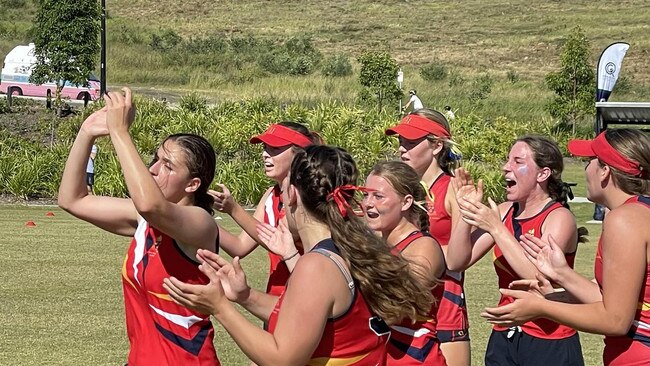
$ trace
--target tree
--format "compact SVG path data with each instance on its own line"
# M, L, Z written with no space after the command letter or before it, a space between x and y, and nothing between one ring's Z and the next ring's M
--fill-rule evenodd
M88 77L95 68L96 60L99 49L98 37L99 33L100 9L97 0L38 0L38 9L31 32L34 38L36 62L29 81L39 84L51 81L57 83L55 105L60 109L61 103L61 93L66 81L78 85L86 85Z
M399 100L403 95L397 84L397 74L399 67L396 61L388 53L376 52L365 52L358 59L361 65L359 80L364 89L365 97L362 93L362 99L366 99L370 97L375 98L379 109L382 109L384 102L390 102Z
M588 62L591 58L589 43L580 27L576 27L571 32L564 44L560 61L560 70L546 75L546 83L555 94L555 98L548 106L550 114L565 123L571 123L575 134L576 122L589 115L593 115L595 106L594 102L595 92L595 76L594 67Z

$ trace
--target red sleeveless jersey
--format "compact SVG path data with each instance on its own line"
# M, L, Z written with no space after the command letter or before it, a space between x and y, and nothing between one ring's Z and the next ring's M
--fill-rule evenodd
M312 366L324 366L328 365L345 366L370 366L385 365L386 349L386 344L390 331L380 319L372 314L361 293L355 285L353 302L346 313L334 319L328 319L320 341L307 365ZM284 297L283 292L269 318L268 329L270 333L274 332ZM322 248L338 254L332 239L325 239L313 248ZM378 322L382 326L377 326Z
M267 251L270 265L269 272L269 277L267 285L266 292L272 295L279 296L284 290L290 274L289 270L285 263L282 261L282 257L272 252ZM276 185L267 197L264 206L264 222L277 228L280 219L284 216L284 212L280 186ZM302 254L302 248L298 247L298 251Z
M605 336L605 347L603 357L605 365L645 365L650 363L650 263L648 263L646 268L644 285L641 289L638 299L638 305L631 328L626 336ZM595 278L602 292L603 267L602 250L602 235L598 245L594 270L595 274ZM650 209L650 197L642 196L635 196L627 200L624 204L641 204Z
M508 210L504 218L504 224L517 240L524 232L533 235L538 238L542 238L542 227L545 220L551 212L564 206L557 202L551 202L537 214L529 218L519 219L514 217L517 205L513 204ZM535 337L545 339L563 339L573 335L577 332L573 329L547 319L540 318L526 323L521 326L523 332ZM506 260L498 245L495 245L493 262L498 278L499 288L508 288L509 284L513 281L521 279L512 268ZM501 295L499 306L511 303L514 299L512 297ZM575 253L565 254L568 265L573 268L575 257ZM502 327L494 325L494 329L498 331L508 330L508 327Z
M123 289L125 302L126 324L130 345L128 364L133 366L164 365L220 365L213 343L214 330L208 315L198 313L175 303L162 287L163 279L172 276L184 282L194 284L206 284L210 281L198 270L198 264L184 254L172 238L149 225L144 219L140 218L138 227L127 253L122 270Z
M443 284L439 284L431 290L435 300L429 313L429 317L420 321L413 323L408 319L399 324L391 326L391 336L388 344L387 365L419 365L446 366L446 361L439 348L439 342L436 337L436 315L438 311L439 303L442 298L444 290ZM392 248L391 251L396 257L414 241L425 236L431 237L428 233L424 233L420 231L414 231Z
M444 280L444 293L437 314L437 330L455 331L462 330L466 331L469 327L469 323L464 291L464 272L447 271ZM451 215L447 211L445 205L445 199L449 186L452 177L444 172L434 182L430 188L430 196L433 197L433 202L427 197L427 204L429 215L429 220L430 226L429 231L432 237L442 246L448 245L449 240L452 228L452 222Z

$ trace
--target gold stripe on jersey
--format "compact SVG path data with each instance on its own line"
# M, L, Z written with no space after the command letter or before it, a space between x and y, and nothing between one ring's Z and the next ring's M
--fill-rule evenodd
M359 356L352 357L346 358L333 358L327 357L313 358L308 362L308 366L345 366L352 365L369 355L369 353Z
M169 294L157 293L152 291L148 291L148 293L160 299L172 302L174 302Z
M642 311L646 311L650 310L650 303L643 302L639 302L638 305L637 309L641 310Z
M127 269L128 253L125 257L122 270L122 276L125 281L129 284L139 293L138 286L137 288L129 278L127 274Z
M495 266L508 273L510 276L515 277L515 275L507 269L501 261L497 259L496 255L493 250L493 261Z

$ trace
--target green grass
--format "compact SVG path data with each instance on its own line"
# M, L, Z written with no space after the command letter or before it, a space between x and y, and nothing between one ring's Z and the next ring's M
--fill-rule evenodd
M529 0L500 2L481 0L435 2L419 0L405 2L367 0L351 2L342 0L286 2L247 0L232 2L108 0L108 14L108 81L110 86L131 85L140 93L172 99L193 91L205 95L215 102L226 100L231 101L272 96L283 102L294 101L305 103L334 99L348 102L354 100L360 88L356 76L359 66L354 62L355 76L340 78L325 78L317 72L308 76L259 75L249 64L234 69L215 65L193 66L183 62L171 63L165 61L165 55L150 48L151 34L170 29L186 38L216 35L223 38L252 36L262 39L285 39L297 35L309 35L324 55L346 54L354 59L366 50L388 51L404 69L405 89L416 88L426 106L440 108L449 103L462 114L474 112L487 117L503 115L525 119L550 118L544 107L552 96L544 84L544 75L558 67L561 42L575 25L581 25L591 45L592 63L595 69L598 55L609 44L620 39L631 44L620 74L631 79L630 88L613 92L611 101L643 101L650 98L650 76L645 70L650 44L646 25L650 2L639 0L622 1L614 5L584 0L570 2ZM0 57L15 46L29 40L28 30L35 11L34 1L26 0L23 9L11 9L4 0L0 4ZM466 82L450 87L448 78L438 82L426 82L419 75L419 68L431 62L442 63L453 74L460 75ZM484 103L473 103L468 99L474 78L487 73L495 80L492 92ZM519 81L511 84L506 77L508 72L517 74Z
M4 324L0 330L0 365L68 365L72 364L115 365L125 362L128 346L125 330L120 275L120 269L129 239L106 233L69 215L56 207L0 206L0 238L0 252L4 253L0 259L0 324ZM496 278L490 260L488 256L468 271L466 289L470 315L473 361L473 365L481 365L490 327L479 315L482 309L497 303ZM224 365L248 365L246 358L221 327L217 326L216 344L219 356ZM576 260L576 267L580 273L591 278L597 238L600 234L600 225L587 224L590 234L590 242L580 246ZM265 252L257 250L242 262L251 284L257 288L264 288L268 268ZM602 351L601 336L582 334L583 351L587 365L599 364ZM575 191L584 197L584 175L581 164L572 161L567 165L565 180L580 183ZM593 211L593 204L573 204L580 226L588 221ZM224 218L218 222L230 230L237 231L231 220ZM37 227L25 227L27 220L33 220ZM48 211L55 212L55 217L46 217Z

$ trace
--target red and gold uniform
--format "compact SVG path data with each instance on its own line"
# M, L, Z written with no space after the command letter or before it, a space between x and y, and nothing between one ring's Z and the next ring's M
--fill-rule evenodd
M320 341L307 365L312 366L370 366L385 365L386 349L386 343L391 330L377 317L372 314L358 288L354 285L353 292L353 300L349 309L342 315L333 319L328 319ZM276 326L284 297L283 292L269 318L268 325L269 332L273 333ZM338 254L338 250L331 239L326 239L317 244L311 251L323 253L325 251ZM347 269L341 268L342 272L347 273Z
M266 292L272 295L278 296L283 292L291 272L282 260L282 257L268 250L269 261L270 262L269 277ZM264 222L272 226L277 227L280 220L284 214L280 186L276 185L267 197L267 198L264 204Z
M551 202L537 214L529 218L521 219L514 218L514 215L517 210L517 203L513 204L509 209L504 218L505 225L515 238L519 238L523 234L528 233L538 238L542 238L542 227L545 220L550 213L554 210L563 207L559 202ZM547 339L562 339L570 337L577 332L573 329L547 319L540 318L521 325L521 329L524 333L538 338ZM499 288L507 288L511 282L521 279L511 267L503 255L498 245L495 245L493 262L498 278ZM513 298L508 296L502 295L497 306L502 306L513 302ZM575 257L575 253L565 254L568 265L573 268ZM500 331L504 331L510 328L495 325L493 330Z
M638 305L632 326L626 336L605 336L605 346L603 356L603 365L618 366L648 365L650 362L650 263L648 263L645 274L645 280L638 298ZM602 292L603 265L602 252L602 240L599 240L595 264L595 278ZM650 197L642 196L636 196L627 200L624 204L641 204L650 209Z
M139 224L124 261L122 275L126 317L126 324L130 347L128 362L129 366L168 365L206 365L215 366L220 365L213 343L214 329L209 317L176 304L162 287L163 279L173 276L181 281L192 284L206 284L210 281L198 270L198 264L181 251L174 239L150 226L143 218L139 218Z
M440 338L441 342L469 341L468 335L469 323L464 291L464 272L447 271L444 280L444 292L437 314L437 329L440 334L447 334ZM428 206L430 227L429 231L434 239L443 247L448 244L452 228L452 221L450 213L445 208L445 199L451 179L450 175L442 173L434 182L430 188L430 197L433 197L433 202L428 198Z
M434 297L435 301L432 305L428 318L414 323L409 320L406 320L400 324L391 326L391 336L388 344L387 365L419 365L446 366L446 361L440 349L440 343L436 336L436 315L438 311L439 302L443 295L444 289L444 285L440 284L431 289ZM430 234L419 231L414 231L392 248L392 253L397 256L404 250L414 241Z

